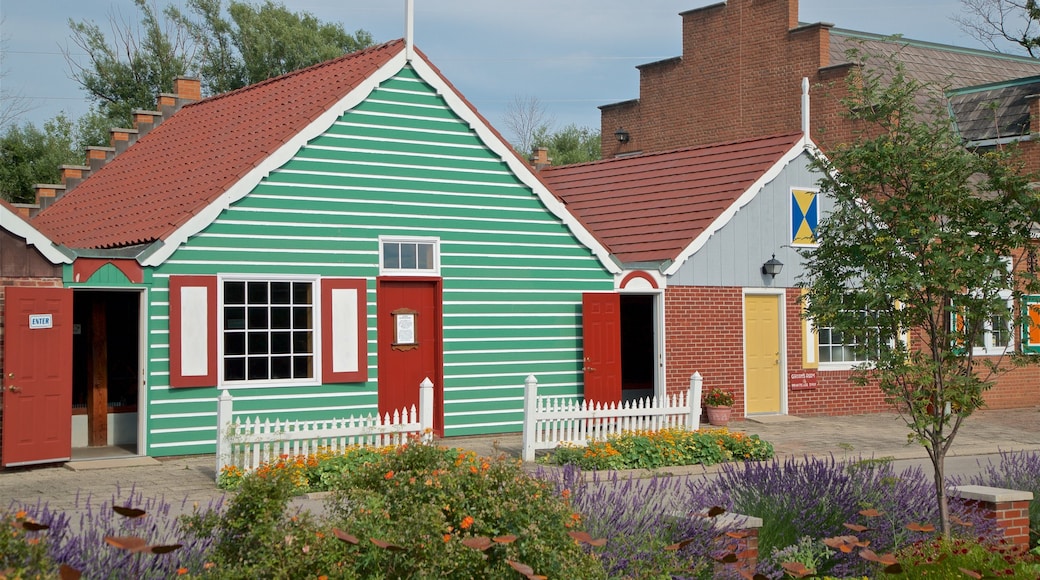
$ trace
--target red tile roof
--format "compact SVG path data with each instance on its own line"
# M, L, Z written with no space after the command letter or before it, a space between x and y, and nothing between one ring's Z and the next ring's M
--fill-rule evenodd
M240 89L187 105L36 217L31 223L57 243L73 248L113 248L147 244L166 237L227 190L233 184L404 49L404 42L397 40Z
M799 142L802 134L789 134L601 161L546 169L540 173L556 194L623 263L648 262L674 259L747 190Z

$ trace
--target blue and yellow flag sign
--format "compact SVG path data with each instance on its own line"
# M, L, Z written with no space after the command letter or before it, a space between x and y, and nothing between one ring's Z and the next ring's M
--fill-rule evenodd
M791 246L817 246L817 230L819 222L818 197L818 190L791 188L791 215L792 231Z

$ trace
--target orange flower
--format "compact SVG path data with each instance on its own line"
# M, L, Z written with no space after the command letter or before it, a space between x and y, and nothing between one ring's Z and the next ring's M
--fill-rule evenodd
M394 475L394 471L390 470L392 471L388 471L384 476L385 479L388 480L392 479Z
M445 533L442 538L445 543L449 542L451 538L451 534Z
M566 488L562 490L561 495L564 499L566 499L570 497L571 493L570 489Z
M216 566L215 565L213 562L206 562L203 566L203 568L207 570L212 568Z
M474 519L470 516L465 516L460 524L460 529L467 529L471 527L474 523Z
M184 575L188 574L189 570L185 567L180 567L182 568L178 568L177 573L179 575Z
M27 512L23 510L19 510L15 515L15 519L20 520L26 518L27 514Z
M470 471L473 475L474 474L478 473L478 470L476 466L470 466Z

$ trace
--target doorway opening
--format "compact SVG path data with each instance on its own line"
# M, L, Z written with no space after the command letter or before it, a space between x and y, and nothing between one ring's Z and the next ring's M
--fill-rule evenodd
M622 401L630 401L655 396L657 382L657 346L655 294L620 294L621 373Z
M140 291L76 290L73 297L72 459L138 454L139 396L141 381L140 341L141 323Z

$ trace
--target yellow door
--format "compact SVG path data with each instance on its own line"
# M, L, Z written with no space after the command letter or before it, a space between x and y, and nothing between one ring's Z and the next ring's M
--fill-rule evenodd
M780 341L780 295L745 295L745 324L744 328L745 342L746 378L746 410L747 414L760 413L779 413L781 409L781 370L780 359L782 352Z

